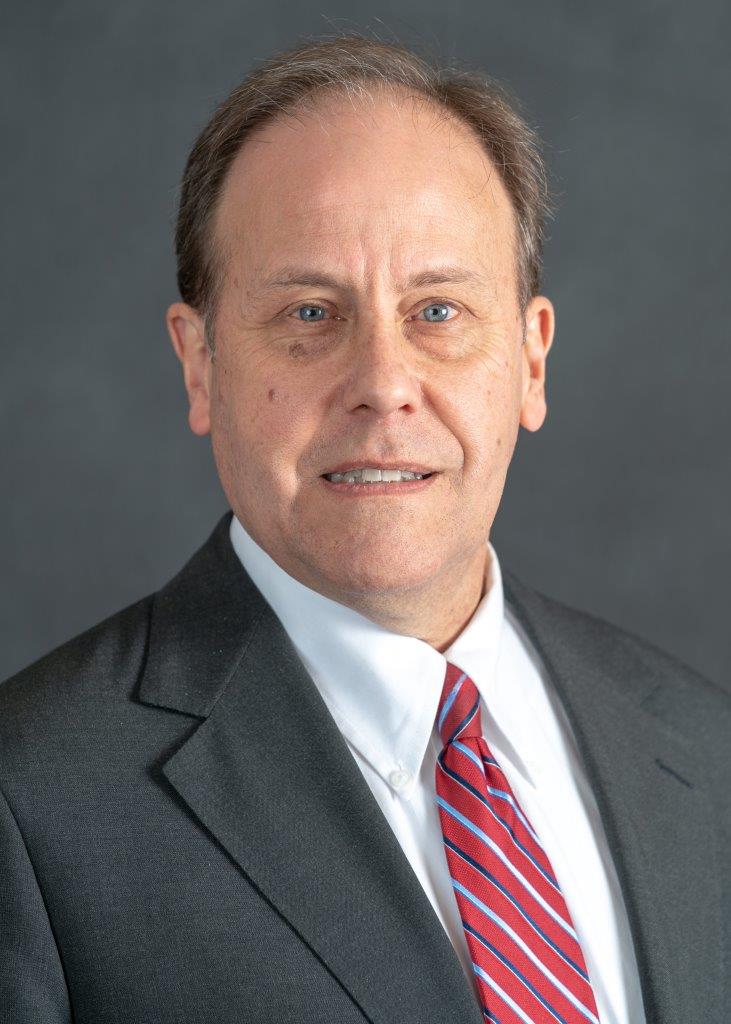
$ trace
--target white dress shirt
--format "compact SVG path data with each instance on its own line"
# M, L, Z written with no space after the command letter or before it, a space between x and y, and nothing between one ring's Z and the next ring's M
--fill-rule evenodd
M249 535L234 514L231 521L230 538L241 563L276 614L313 679L455 949L473 992L474 972L447 865L435 792L436 759L442 748L435 721L448 660L467 672L480 692L483 735L547 852L578 935L602 1024L645 1024L638 972L622 895L596 803L578 756L573 731L541 660L504 599L500 563L489 539L485 594L467 625L443 654L422 640L388 631L359 613L303 585L283 570Z

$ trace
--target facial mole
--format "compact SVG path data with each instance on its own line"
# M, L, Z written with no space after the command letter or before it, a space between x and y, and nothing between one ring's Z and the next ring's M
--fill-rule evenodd
M268 397L269 401L275 401L276 399L276 392L275 388L270 388L268 392Z

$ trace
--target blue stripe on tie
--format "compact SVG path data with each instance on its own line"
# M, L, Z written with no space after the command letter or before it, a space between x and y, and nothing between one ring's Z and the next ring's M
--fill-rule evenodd
M452 705L467 674L463 672L462 674L455 684L445 702L439 717L438 724L438 729L440 732L443 723Z
M468 713L452 733L446 742L446 745L452 742L456 736L458 736L474 717L478 710L480 701L479 693L476 700L476 701Z
M498 857L523 886L557 923L573 938L578 942L578 938L575 931L562 917L523 876L513 864L504 852L488 835L458 811L437 795L436 799L438 804L448 813L453 816L485 843Z
M491 1013L484 1005L481 1005L481 1009L486 1019L493 1024L501 1024L498 1018Z
M465 744L458 740L454 740L452 745L463 752L465 756L469 757L480 770L483 775L485 774L481 759Z
M561 893L560 887L556 879L541 866L530 852L517 838L510 824L498 815L484 796L464 778L453 770L445 766L441 760L440 764L444 772L477 797L497 821L504 827L511 837L515 845L533 864L536 869L557 892ZM444 755L444 751L439 755L440 759ZM539 847L543 849L542 845L538 843Z
M514 812L536 843L542 846L538 837L519 806L508 792L492 787L488 784L487 788L490 793L503 799L511 805ZM491 758L479 757L465 744L458 740L453 740L452 745L470 758L481 771L485 775L483 764L489 764L498 768L504 776L503 770L496 760Z
M526 1024L535 1024L535 1022L522 1011L510 996L492 979L485 973L483 969L473 962L472 965L474 972L478 974L503 1000Z
M555 1010L521 971L517 968L494 946L470 925L462 919L462 923L466 931L470 933L496 956L521 982L538 1000L553 1017L561 1024L567 1024L566 1019Z
M454 779L464 788L470 792L482 802L486 808L489 808L489 801L481 794L479 790L475 787L466 779L444 764L444 757L445 751L443 750L438 756L437 760L443 772Z
M534 930L555 952L559 957L588 983L590 983L590 979L584 970L569 957L537 924L523 908L517 900L499 881L496 877L448 838L444 836L444 842L454 853L465 861L486 878L507 898L526 921Z
M526 829L537 844L543 848L541 842L522 811L512 796L507 792L488 785L488 791L499 798L504 800L510 804L515 814L521 821Z
M468 890L460 883L453 880L453 887L459 891L510 936L513 940L539 969L565 996L592 1024L600 1024L598 1018L589 1010L583 1004L542 962L514 930L477 897Z

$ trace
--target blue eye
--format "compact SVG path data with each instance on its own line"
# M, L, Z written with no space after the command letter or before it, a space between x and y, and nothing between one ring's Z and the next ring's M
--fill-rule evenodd
M437 316L443 311L449 308L455 308L448 303L440 302L433 302L422 308L426 311L437 311ZM428 320L425 322L436 323L443 323L449 321L442 319L436 320Z
M298 307L294 312L299 313L303 310L319 310L324 311L324 307L318 305L312 304L309 304ZM302 318L303 322L319 321L320 318L315 317L311 316L307 316Z

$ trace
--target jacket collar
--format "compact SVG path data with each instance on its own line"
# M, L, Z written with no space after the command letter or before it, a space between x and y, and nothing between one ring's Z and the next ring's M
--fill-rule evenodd
M153 599L147 660L138 691L139 701L202 719L195 732L161 765L164 774L190 808L337 977L374 1024L483 1019L454 949L287 633L242 566L229 541L230 510L219 521L207 541ZM598 805L622 889L636 951L647 1018L673 1024L690 1019L715 1019L720 1010L721 893L717 891L720 863L701 754L676 724L653 712L653 697L665 685L629 642L619 641L614 627L532 590L503 566L505 597L543 659L573 729Z

